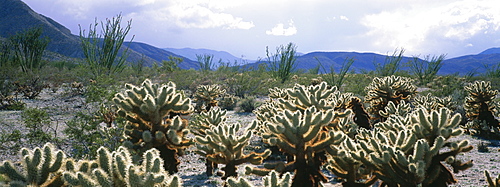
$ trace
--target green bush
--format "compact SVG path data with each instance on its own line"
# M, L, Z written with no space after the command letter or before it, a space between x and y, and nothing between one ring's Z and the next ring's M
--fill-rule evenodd
M25 135L27 139L30 144L35 143L50 142L54 137L48 133L50 126L51 120L49 114L45 110L36 108L26 108L21 114L21 118L24 123L28 129L27 135Z

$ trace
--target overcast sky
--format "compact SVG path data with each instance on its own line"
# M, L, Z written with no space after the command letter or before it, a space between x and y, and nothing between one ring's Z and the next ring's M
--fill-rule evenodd
M447 54L447 58L478 53L488 48L500 46L500 6L497 0L365 0L22 0L37 12L51 18L69 28L74 35L79 33L79 24L86 30L95 19L102 20L122 14L124 22L132 19L132 28L129 35L135 35L134 41L147 43L160 48L185 48L204 48L229 52L235 56L250 59L265 57L266 45L274 51L275 47L292 42L298 46L298 51L304 53L315 51L346 51L373 52L381 54L392 54L396 49L405 48L405 56Z

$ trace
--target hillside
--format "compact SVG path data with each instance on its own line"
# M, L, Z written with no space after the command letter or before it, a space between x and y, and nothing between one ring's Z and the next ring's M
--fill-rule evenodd
M190 60L197 61L197 56L195 55L202 55L206 54L215 56L214 57L214 62L218 62L220 58L223 63L227 63L234 64L235 62L240 63L244 62L251 63L256 61L254 60L248 60L244 59L241 57L237 57L225 51L220 51L208 49L203 49L183 48L179 49L175 48L161 48L163 49L170 52L183 56L190 59Z
M43 31L43 36L48 36L50 40L47 50L65 56L73 58L84 58L80 45L79 36L73 35L70 30L52 19L35 12L27 5L23 2L19 0L0 0L0 37L7 38L19 32L24 31L33 27L42 27ZM130 62L136 62L141 59L144 59L149 66L156 62L160 62L163 60L167 60L170 55L181 57L181 56L166 52L165 51L147 44L131 42L128 60ZM191 68L197 68L197 63L184 57L184 62L179 66L182 68L188 69ZM129 43L125 43L123 48Z

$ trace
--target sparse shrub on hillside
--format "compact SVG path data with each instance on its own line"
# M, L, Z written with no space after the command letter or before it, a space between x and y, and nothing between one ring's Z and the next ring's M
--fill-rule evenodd
M41 27L35 27L22 32L17 34L9 38L9 40L13 50L14 60L15 64L19 66L23 73L30 74L30 77L35 77L40 72L38 72L47 62L42 60L43 53L49 42L49 37L41 37L43 31Z
M205 72L205 73L214 69L215 65L214 61L213 63L214 57L214 55L207 54L199 55L198 54L196 55L197 59L199 68L200 71ZM219 60L219 64L220 64L222 60L220 58Z
M330 68L328 72L326 69L317 58L316 58L322 68L323 73L323 79L330 85L335 86L340 89L343 85L345 81L346 76L349 71L350 68L354 62L354 58L346 58L342 64L342 66L337 74L333 65Z
M95 77L102 75L108 75L120 72L124 69L127 56L128 48L124 50L120 50L125 38L131 27L131 19L125 28L121 27L122 15L118 15L110 19L106 19L105 23L101 21L101 33L99 33L97 28L99 24L96 19L95 23L91 24L87 33L80 26L80 38L81 44L86 60L86 64L87 66Z
M169 60L163 60L162 63L161 67L158 69L162 72L166 72L167 73L179 70L180 68L177 66L184 61L184 59L180 57L169 56L168 59Z
M445 55L434 56L430 57L429 55L422 60L419 59L418 56L413 58L413 59L408 62L409 69L413 76L416 76L418 81L419 81L419 85L425 85L434 79L434 78L443 65L443 61L445 57Z
M266 46L266 52L267 60L269 64L268 69L272 76L277 79L282 83L285 83L285 81L289 80L296 67L296 61L297 57L296 50L296 45L292 43L285 45L287 46L282 45L276 48L276 53L274 54L268 51L270 50Z
M383 64L374 62L375 69L375 73L379 76L388 76L395 75L396 73L399 69L401 65L401 63L404 57L403 54L405 50L402 47L402 49L398 51L397 48L391 56L387 55Z

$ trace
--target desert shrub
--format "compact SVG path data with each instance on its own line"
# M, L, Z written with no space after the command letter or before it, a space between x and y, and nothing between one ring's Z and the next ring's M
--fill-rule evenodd
M130 20L125 28L121 28L121 23L122 17L119 15L110 19L106 19L106 22L101 22L102 31L98 34L97 27L99 24L96 19L95 23L90 25L87 35L80 27L80 38L81 44L86 60L86 64L94 76L107 75L113 74L117 72L121 72L124 68L128 50L128 48L122 51L120 50L125 38L131 27L131 22ZM121 56L117 55L121 54Z
M404 57L403 54L405 50L403 49L402 49L398 52L397 48L391 56L387 55L383 64L374 62L374 65L376 69L375 71L378 76L386 76L395 75L396 73L399 69L402 61Z
M28 130L27 134L25 136L30 144L36 143L47 142L53 140L54 136L49 133L50 126L51 120L49 114L45 110L36 108L25 108L21 114L21 118L25 125Z
M92 159L96 157L96 152L100 146L105 146L111 150L115 150L122 144L120 143L124 128L123 118L116 116L116 112L108 106L101 104L97 110L92 108L87 108L81 112L76 113L74 117L66 122L66 127L63 132L68 137L69 143L72 147L70 154L73 158ZM114 116L111 120L109 118L110 116Z
M434 78L443 65L443 61L445 57L445 55L434 56L430 57L429 55L425 56L423 60L419 60L418 56L409 61L408 64L410 72L416 77L419 82L419 85L425 85L434 79Z
M238 102L235 110L238 112L243 113L248 113L252 112L262 104L261 102L257 101L255 97L247 97L242 99Z
M285 83L285 81L289 80L296 67L296 61L297 57L296 50L296 45L292 43L285 45L287 46L282 45L276 48L276 53L270 53L268 47L266 47L266 52L267 60L269 64L269 72L274 78L278 79L281 83Z
M350 68L354 62L354 58L346 58L343 63L342 66L339 71L338 74L335 72L334 65L330 66L329 71L321 64L317 58L316 58L322 68L322 70L325 74L322 75L323 79L330 85L338 87L336 88L340 88L342 87L345 80L347 74Z

